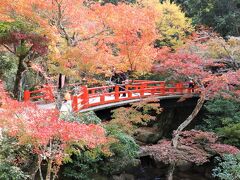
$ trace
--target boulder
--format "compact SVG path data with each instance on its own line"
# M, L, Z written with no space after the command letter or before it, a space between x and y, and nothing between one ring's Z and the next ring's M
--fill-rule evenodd
M135 179L134 176L135 175L127 174L124 173L118 176L116 175L113 176L113 180L134 180Z
M161 137L160 133L159 135L159 130L157 128L153 127L142 127L138 128L135 132L134 137L135 138L137 142L139 142L140 145L147 144L154 144L158 142L158 141Z

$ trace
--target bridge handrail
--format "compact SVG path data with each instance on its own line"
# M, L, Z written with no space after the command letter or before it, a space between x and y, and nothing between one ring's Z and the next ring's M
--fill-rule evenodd
M167 87L164 81L160 81L148 82L142 81L142 83L130 84L120 84L113 86L107 86L91 88L87 88L87 95L86 94L87 99L81 101L83 101L87 103L82 103L82 107L80 109L76 109L74 110L78 110L100 105L116 102L133 99L139 98L143 98L149 96L155 95L159 96L177 94L188 94L193 93L193 92L195 88L189 88L186 83L180 83L172 84L172 87ZM95 97L100 97L100 102L93 102L91 103L89 102L90 98L97 98ZM108 100L104 97L110 96L114 95L113 99ZM119 91L119 86L125 87L126 89L122 91ZM107 89L112 89L110 88L114 88L114 92L108 92ZM119 96L124 94L127 94L127 97L121 97ZM157 84L160 86L152 86L150 85L155 85ZM78 104L73 106L78 107ZM145 93L149 93L150 94L145 94ZM172 83L168 83L169 85ZM96 91L94 90L98 90L98 92ZM88 93L89 91L92 93ZM131 88L133 89L128 89Z
M53 101L54 99L53 89L52 86L49 86L47 85L43 87L43 88L31 91L29 90L25 90L24 93L24 100L25 102L35 99L43 99L47 101Z
M107 86L95 87L88 88L85 86L80 86L80 94L71 96L72 103L72 107L74 111L78 111L86 108L109 103L139 98L144 98L148 96L165 96L177 94L186 94L193 93L195 88L189 88L189 82L169 83L164 82L166 81L158 81L136 80L133 81L129 81L125 84L119 84ZM24 101L27 101L35 99L40 99L42 98L46 100L54 100L53 88L57 87L48 85L38 90L30 91L28 90L24 91ZM100 102L90 102L90 100L96 98L100 98ZM74 86L78 84L72 84L69 86ZM127 97L122 97L124 93ZM112 98L108 99L106 98L107 96Z

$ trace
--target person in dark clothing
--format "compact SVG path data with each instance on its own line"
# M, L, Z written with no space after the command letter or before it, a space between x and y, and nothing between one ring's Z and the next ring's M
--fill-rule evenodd
M194 90L195 84L193 80L190 80L189 83L189 88L191 88L191 91L194 92Z
M124 84L127 78L127 77L126 73L122 72L116 73L116 70L115 72L114 70L113 75L111 79L111 81L115 83L116 84L120 85L119 87L119 91L125 91L126 89L125 85ZM123 97L126 97L126 93L123 93Z

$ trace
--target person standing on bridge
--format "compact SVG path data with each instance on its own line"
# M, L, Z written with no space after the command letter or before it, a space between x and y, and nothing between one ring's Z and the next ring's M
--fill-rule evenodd
M115 82L113 83L119 85L119 91L126 91L124 90L126 90L125 81L128 79L126 73L125 73L122 71L117 72L115 68L113 68L113 75L111 79L112 82ZM126 93L124 92L123 95L123 97L126 97Z
M194 82L192 79L190 79L189 84L189 88L191 88L191 91L194 92L195 83Z

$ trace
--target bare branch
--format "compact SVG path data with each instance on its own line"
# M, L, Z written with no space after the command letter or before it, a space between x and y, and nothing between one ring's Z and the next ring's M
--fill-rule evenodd
M239 65L236 61L234 57L231 55L229 51L223 43L221 43L221 45L224 49L228 55L232 62L231 64L233 65L233 69L236 70L240 69L239 68Z
M15 55L16 55L15 51L10 48L10 47L4 44L2 45L10 52Z
M78 40L80 41L84 41L89 40L96 37L96 36L100 35L105 32L109 31L109 29L105 28L107 29L104 29L99 32L97 32L97 33L92 35L88 37L85 37Z
M86 41L96 37L96 36L100 35L105 32L109 31L109 30L104 24L104 29L94 34L87 37L78 38L78 33L74 32L73 35L70 35L67 31L63 24L62 25L63 15L64 10L61 3L63 2L61 1L55 0L55 2L57 6L57 17L55 21L56 21L56 25L62 37L66 39L70 47L71 46L76 46L79 41Z

